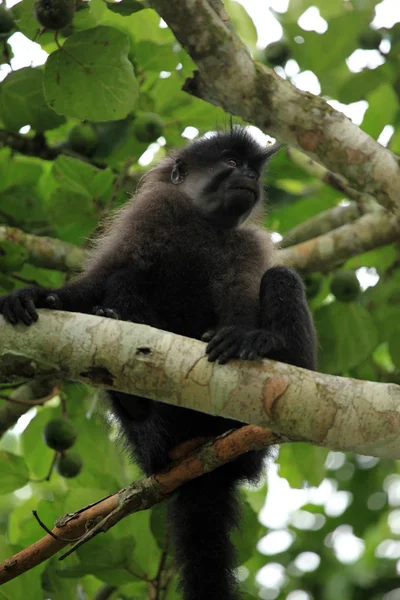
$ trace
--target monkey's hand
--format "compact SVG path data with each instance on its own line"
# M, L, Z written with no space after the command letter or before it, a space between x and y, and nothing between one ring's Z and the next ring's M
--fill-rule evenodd
M116 310L99 306L94 306L92 314L93 314L97 316L101 316L113 319L119 320L121 318Z
M14 325L21 321L28 326L38 320L37 308L47 308L55 310L62 310L62 304L58 295L52 291L36 287L29 287L18 290L7 296L0 297L0 312L8 322Z
M271 352L284 349L285 345L282 337L276 334L263 329L250 329L238 326L229 326L216 331L212 331L206 332L202 338L204 341L208 341L206 352L210 362L216 362L223 364L232 359L238 358L246 360L254 360L258 358L268 357Z

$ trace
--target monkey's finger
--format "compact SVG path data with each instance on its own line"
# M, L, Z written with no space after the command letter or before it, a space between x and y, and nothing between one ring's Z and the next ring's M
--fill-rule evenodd
M22 321L26 326L32 325L33 319L29 312L26 308L26 303L28 302L29 298L20 297L15 299L14 304L14 314L16 315L17 321ZM33 309L35 313L35 309L33 305Z
M7 300L6 298L6 300L3 307L2 313L7 322L14 325L17 323L17 318L14 312L12 304L9 299Z
M206 352L208 353L219 346L223 347L225 344L229 344L236 343L237 337L234 333L226 330L221 330L215 334L209 342L207 346Z
M214 362L216 361L221 364L225 363L230 359L238 357L238 349L237 344L234 343L229 345L226 343L218 345L220 346L212 349L208 354L208 362Z
M249 348L245 348L240 351L239 358L243 360L254 360L259 357L259 354L253 349Z
M202 335L201 340L205 342L209 342L216 334L216 330L208 330Z
M26 312L29 316L31 318L31 322L37 321L38 319L38 314L35 305L33 301L30 297L26 297L24 300L24 307Z

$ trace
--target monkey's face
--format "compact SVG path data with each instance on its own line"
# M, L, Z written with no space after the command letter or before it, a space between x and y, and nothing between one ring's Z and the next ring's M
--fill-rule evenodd
M190 200L196 207L204 218L220 229L228 229L237 227L247 219L256 205L262 200L261 171L256 165L252 165L246 158L227 150L219 154L216 160L209 160L188 165L181 161L177 161L171 175L171 179Z

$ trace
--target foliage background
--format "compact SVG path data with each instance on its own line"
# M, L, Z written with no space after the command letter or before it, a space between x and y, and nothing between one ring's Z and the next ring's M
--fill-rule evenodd
M52 31L38 36L39 26L33 15L33 0L21 0L12 9L13 26L3 26L0 6L0 188L0 224L81 245L108 212L125 201L134 188L146 162L162 157L167 149L184 145L187 137L230 125L222 111L179 91L195 66L156 14L133 0L114 5L100 0L81 3L71 27L58 36L68 53L58 49ZM243 491L245 521L242 530L235 535L241 563L240 575L246 600L257 596L267 600L395 600L400 598L400 476L396 462L330 452L303 444L283 446L276 466L270 466L268 487ZM310 85L340 109L355 115L364 131L400 152L400 22L378 30L373 24L377 0L291 0L286 11L272 13L283 29L279 43L258 48L255 25L242 5L232 0L224 1L236 29L255 56L298 85ZM140 475L116 444L115 430L106 427L97 393L85 386L67 383L61 393L79 434L76 448L84 458L84 469L76 479L66 480L54 473L49 482L34 483L47 474L53 454L40 439L45 422L60 415L60 397L32 410L0 439L0 561L43 535L31 512L34 508L49 527L55 519L119 489ZM335 301L329 291L332 272L322 273L320 292L310 300L320 339L320 371L378 381L400 382L400 293L399 244L393 244L351 259L342 267L356 270L364 291L351 305ZM150 511L136 514L61 563L55 558L1 587L0 599L148 599L166 545L163 505ZM349 201L342 194L303 171L282 151L272 162L266 178L269 209L265 224L280 236L323 211ZM0 241L0 295L33 281L45 286L58 286L70 275L30 265L24 247ZM16 30L37 43L50 55L45 65L11 71L14 44L8 44ZM95 152L88 157L71 152L67 134L75 124L88 120L99 136ZM135 122L144 111L163 117L163 136L140 143L135 134ZM173 574L162 598L173 600L178 597ZM303 14L312 6L314 21ZM0 408L8 402L0 399Z

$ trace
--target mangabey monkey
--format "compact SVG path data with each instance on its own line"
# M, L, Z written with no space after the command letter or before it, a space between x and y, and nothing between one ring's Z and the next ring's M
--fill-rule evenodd
M310 369L315 369L316 345L314 331L301 279L287 267L274 266L274 251L268 232L254 225L242 225L252 212L263 203L262 175L267 161L277 148L263 149L244 128L237 127L228 132L197 140L163 160L143 177L135 198L120 210L107 233L98 241L82 274L76 281L56 290L27 288L0 299L0 311L11 324L22 322L29 325L38 319L36 309L43 307L101 315L144 324L198 339L206 335L208 360L224 363L233 358L249 359L268 357ZM168 503L184 600L235 600L239 597L234 575L235 559L228 533L238 520L236 490L238 482L257 481L267 453L252 451L178 489ZM121 393L111 392L112 406L137 461L148 476L167 466L169 451L191 438L215 436L243 424L238 422Z

